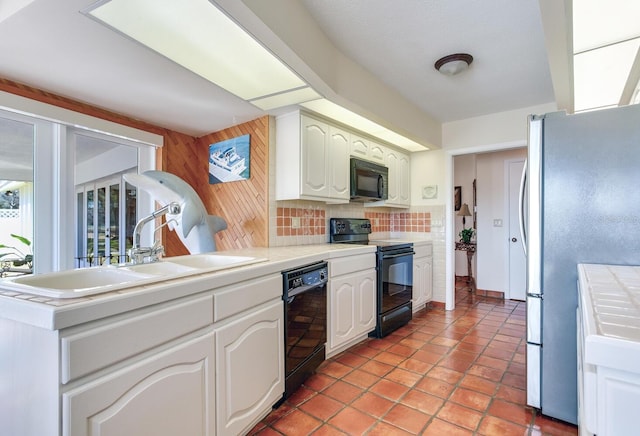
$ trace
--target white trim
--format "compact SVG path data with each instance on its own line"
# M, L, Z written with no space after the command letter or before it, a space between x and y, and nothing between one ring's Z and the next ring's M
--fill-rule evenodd
M87 130L106 134L113 137L113 136L134 141L146 145L157 147L163 147L163 136L84 114L6 92L0 91L0 108L4 109L11 112L15 112L49 121Z

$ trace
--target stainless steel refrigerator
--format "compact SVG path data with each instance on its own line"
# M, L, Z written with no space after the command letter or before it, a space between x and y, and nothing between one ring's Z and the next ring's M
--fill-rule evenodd
M529 148L524 187L523 218L527 258L527 404L542 410L542 414L577 424L577 368L576 349L577 263L598 263L628 265L640 265L640 104L573 115L557 113L531 117L529 123Z

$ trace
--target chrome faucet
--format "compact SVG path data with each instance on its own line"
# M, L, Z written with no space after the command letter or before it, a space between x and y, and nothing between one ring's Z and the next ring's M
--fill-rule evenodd
M160 255L164 254L164 248L155 237L155 232L168 223L169 221L159 226L154 229L154 241L152 247L140 247L140 240L143 227L148 223L166 214L176 215L180 213L181 209L180 205L176 202L172 202L155 211L151 214L139 220L134 229L134 234L133 247L129 251L129 255L130 259L133 264L148 263L157 261Z

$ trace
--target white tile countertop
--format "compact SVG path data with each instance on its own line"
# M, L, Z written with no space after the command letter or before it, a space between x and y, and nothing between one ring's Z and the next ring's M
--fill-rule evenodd
M309 245L266 248L252 248L217 252L217 254L263 258L265 261L248 265L178 278L164 277L157 282L78 298L57 299L18 292L3 287L0 280L0 317L52 330L56 330L154 304L159 303L282 271L333 258L375 252L376 246L341 244Z
M640 266L624 266L581 264L577 266L580 286L579 304L583 319L586 363L639 373L638 363L640 359Z

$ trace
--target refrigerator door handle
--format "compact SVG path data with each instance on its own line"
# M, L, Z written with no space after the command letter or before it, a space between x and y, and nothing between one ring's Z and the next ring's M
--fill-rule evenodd
M525 160L521 178L520 186L519 199L519 226L521 239L524 252L525 256L527 255L527 235L526 228L525 205L525 199L527 176L527 160Z

